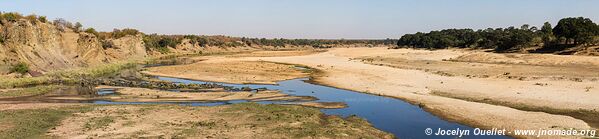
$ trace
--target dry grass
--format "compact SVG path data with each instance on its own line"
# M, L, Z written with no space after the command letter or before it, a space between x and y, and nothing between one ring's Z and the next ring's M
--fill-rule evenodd
M129 105L97 107L94 111L78 114L63 121L56 129L49 132L50 136L62 138L82 137L95 138L212 138L216 137L221 138L286 138L290 137L297 138L394 138L391 134L383 132L374 128L365 120L355 117L351 117L346 119L335 116L325 116L317 109L295 106L273 105L265 105L252 103L237 104L213 107L195 107L172 105Z

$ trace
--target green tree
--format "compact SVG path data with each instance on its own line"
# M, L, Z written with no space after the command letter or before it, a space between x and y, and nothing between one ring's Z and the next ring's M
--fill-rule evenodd
M549 22L545 22L543 26L542 26L540 31L542 32L540 33L547 34L553 34L552 27L552 26Z
M23 17L22 15L18 13L11 12L9 13L4 13L3 15L4 19L8 20L6 21L14 22Z
M575 17L569 17L571 18L567 18L561 19L552 31L553 31L556 37L561 38L565 38L565 43L568 44L570 40L573 40L575 45L582 43L583 44L592 41L593 35L594 37L597 33L597 25L594 23L588 18L579 17L573 18Z
M544 44L545 45L547 46L548 45L553 41L554 37L552 29L552 25L548 22L545 22L543 26L541 27L540 34L542 40Z
M45 16L39 16L38 19L40 22L45 23L47 22L47 17Z

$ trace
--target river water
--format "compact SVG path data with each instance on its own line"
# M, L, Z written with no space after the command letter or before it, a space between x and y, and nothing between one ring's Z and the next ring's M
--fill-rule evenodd
M278 82L278 85L244 84L239 84L217 83L218 84L239 88L243 87L258 88L266 88L270 90L279 90L287 94L299 96L312 96L318 98L317 102L345 102L348 106L347 108L337 109L320 109L323 113L331 115L337 115L345 117L352 115L356 115L369 121L375 127L379 129L394 134L397 138L408 139L433 138L449 139L460 138L456 136L438 136L425 134L425 129L430 128L436 132L438 128L445 129L451 129L470 130L470 135L461 137L462 138L494 138L498 139L511 138L506 136L473 136L474 128L457 123L444 120L425 111L419 107L398 99L387 97L374 95L308 83L306 78L296 79ZM177 103L175 104L198 106L213 106L244 102L246 101L231 101L227 102L195 102ZM214 83L210 82L164 77L156 77L161 80L187 84L193 83L197 84ZM105 104L114 104L117 102L101 101L97 101L94 103ZM276 103L282 103L280 102L258 102L263 104ZM122 103L125 104L136 104L134 103Z

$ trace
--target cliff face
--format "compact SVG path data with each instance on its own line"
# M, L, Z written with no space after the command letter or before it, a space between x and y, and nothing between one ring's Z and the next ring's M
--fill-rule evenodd
M20 20L15 22L4 22L0 27L0 34L3 38L0 44L0 74L6 74L13 65L22 62L28 64L31 70L41 72L79 67L90 66L106 63L116 60L127 59L131 57L135 58L144 57L147 55L140 36L129 36L114 40L108 40L115 44L113 48L104 49L98 39L94 35L82 32L78 33L70 29L58 27L49 23L35 22L31 22L27 20Z
M117 39L110 39L105 43L110 43L111 47L105 49L106 54L108 55L109 59L114 60L138 60L146 58L149 56L145 48L143 40L143 37L140 33L139 35L133 36L127 36Z

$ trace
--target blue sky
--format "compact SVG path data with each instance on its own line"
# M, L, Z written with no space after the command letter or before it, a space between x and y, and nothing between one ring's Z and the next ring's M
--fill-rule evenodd
M518 26L525 24L540 26L543 22L548 21L554 24L563 17L582 16L590 18L595 22L599 22L599 0L0 0L0 11L42 15L47 16L51 19L62 18L73 22L78 21L87 27L92 27L102 31L109 31L115 28L135 28L147 33L174 34L222 35L251 37L280 38L368 39L397 38L406 33L423 32L448 28L471 28L478 29L490 27L499 27Z

